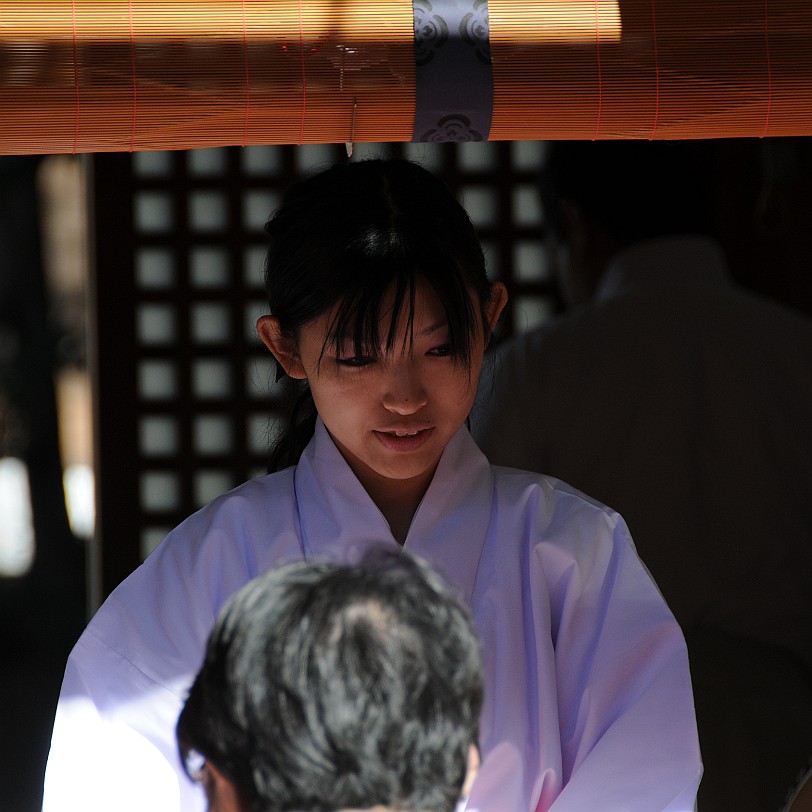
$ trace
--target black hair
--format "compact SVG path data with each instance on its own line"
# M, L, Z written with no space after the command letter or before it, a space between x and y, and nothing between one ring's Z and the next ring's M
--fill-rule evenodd
M379 325L385 296L394 289L394 305L383 347L390 353L395 347L398 318L405 311L407 325L412 325L416 284L424 278L438 296L447 316L450 353L460 363L468 365L473 341L484 337L485 314L491 288L487 278L483 252L470 218L442 181L415 163L400 159L378 160L336 165L289 188L281 205L265 227L271 238L265 273L266 290L271 313L278 318L284 336L295 339L300 327L336 307L327 341L352 338L360 355L380 346ZM313 433L317 412L307 389L294 410L287 430L271 452L271 471L295 463ZM479 304L479 310L471 304L471 293Z
M717 147L714 141L549 141L547 157L540 178L541 197L547 224L558 238L567 242L566 228L558 203L563 199L573 201L590 221L603 225L621 246L656 237L678 234L713 235L716 229L715 188Z
M325 563L302 563L273 571L249 583L229 601L210 637L204 663L192 687L177 724L177 736L184 763L190 750L195 750L235 784L253 812L331 812L344 808L366 808L380 804L394 809L453 812L466 776L469 747L476 744L482 700L482 664L478 638L469 612L427 565L402 552L375 552L354 566Z

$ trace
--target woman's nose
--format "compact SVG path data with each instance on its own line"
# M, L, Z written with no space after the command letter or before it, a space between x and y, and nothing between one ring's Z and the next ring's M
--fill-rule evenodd
M403 364L393 364L386 377L383 398L383 404L386 409L396 414L407 415L414 413L427 404L427 394L420 377L408 362Z

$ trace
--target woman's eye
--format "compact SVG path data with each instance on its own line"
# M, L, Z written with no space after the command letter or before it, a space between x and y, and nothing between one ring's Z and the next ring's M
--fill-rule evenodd
M446 357L451 355L451 346L447 343L431 349L427 354L431 356L440 357Z
M338 358L336 359L338 364L344 366L356 368L366 366L375 362L375 358L370 356L348 356L350 357Z

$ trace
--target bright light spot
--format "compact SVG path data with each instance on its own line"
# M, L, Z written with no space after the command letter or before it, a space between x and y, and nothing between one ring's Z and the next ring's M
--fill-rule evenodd
M77 464L70 466L64 471L63 480L68 517L72 533L79 538L86 539L91 538L94 531L95 515L94 476L90 466Z
M11 577L20 577L30 569L34 561L35 544L27 468L21 460L10 457L0 458L0 576Z

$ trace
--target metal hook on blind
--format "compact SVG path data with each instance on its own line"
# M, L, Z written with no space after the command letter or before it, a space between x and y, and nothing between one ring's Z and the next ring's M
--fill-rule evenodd
M354 135L356 115L357 105L357 98L353 96L353 102L351 124L351 129L350 138L345 144L348 159L351 159L354 147Z

